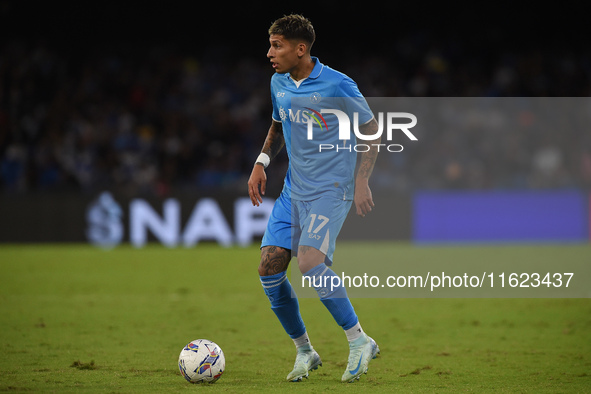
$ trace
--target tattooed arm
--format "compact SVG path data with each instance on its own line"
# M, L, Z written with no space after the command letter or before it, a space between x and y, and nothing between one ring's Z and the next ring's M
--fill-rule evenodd
M368 151L361 154L360 162L355 181L355 190L354 199L357 215L364 217L368 213L370 212L375 205L374 204L371 191L369 187L369 179L374 167L375 162L378 154L378 147L371 144L380 144L381 136L376 139L371 141L365 141L371 147ZM378 125L375 118L369 122L361 126L359 131L366 135L371 135L376 133L378 129Z
M259 206L262 201L262 197L265 193L267 179L264 166L260 163L255 163L248 182L249 194L253 205ZM285 144L281 122L277 122L273 120L269 130L261 152L267 154L271 160L278 154Z

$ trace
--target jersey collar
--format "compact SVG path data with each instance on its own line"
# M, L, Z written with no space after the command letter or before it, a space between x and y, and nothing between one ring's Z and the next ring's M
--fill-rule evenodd
M318 78L321 73L324 66L319 60L316 56L311 56L312 61L315 63L314 67L310 74L306 79L314 79ZM291 77L290 73L286 73L286 78L290 78Z
M324 66L318 59L317 57L312 56L311 58L315 65L313 69L308 78L315 79L320 75Z

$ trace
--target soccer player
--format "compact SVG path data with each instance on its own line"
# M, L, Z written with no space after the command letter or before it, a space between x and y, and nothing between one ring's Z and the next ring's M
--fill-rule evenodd
M375 135L379 126L352 78L321 63L310 51L315 39L315 32L309 20L300 15L287 15L275 21L269 29L270 48L267 55L276 72L271 79L273 118L260 155L257 159L248 182L249 192L253 205L259 206L265 193L266 179L265 168L285 145L288 154L289 166L281 194L275 203L261 245L261 260L258 269L262 285L274 312L296 347L296 359L293 370L287 375L287 381L300 381L323 363L312 345L300 313L298 300L285 273L292 257L296 256L299 269L315 288L321 301L344 331L349 342L348 365L342 377L342 382L352 382L368 371L368 363L380 353L376 342L364 332L343 285L332 287L335 274L331 267L336 238L354 201L357 215L364 216L375 207L368 183L377 155L377 150L372 148L362 154L356 175L356 153L347 142L339 139L338 117L309 108L292 108L292 99L302 99L309 104L331 104L331 98L339 98L344 113L350 113L353 108L358 114L358 131L365 135ZM325 147L339 147L341 151L319 151L319 142ZM312 130L312 141L306 138L306 130ZM305 127L317 127L317 132ZM298 132L293 131L297 127L304 127ZM323 134L318 125L325 129Z

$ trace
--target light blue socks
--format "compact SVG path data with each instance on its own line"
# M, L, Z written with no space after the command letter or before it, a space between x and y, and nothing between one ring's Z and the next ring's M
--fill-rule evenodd
M336 274L323 263L305 273L304 276L318 293L321 301L329 311L339 326L343 328L349 340L355 339L363 332L359 323L358 318L349 299L345 288ZM271 308L276 315L286 332L298 347L303 346L308 346L309 341L304 323L299 310L299 303L285 272L269 276L261 276L260 280L264 290L271 304Z
M260 279L265 293L269 299L272 309L281 323L288 335L293 339L301 338L306 333L306 329L300 313L298 300L293 292L292 287L286 275L286 271L281 273L269 276L261 276Z
M345 330L349 330L358 324L358 318L349 299L345 288L341 282L340 278L327 266L323 263L322 263L303 274L305 279L312 285L317 292L321 301L329 311L337 323Z

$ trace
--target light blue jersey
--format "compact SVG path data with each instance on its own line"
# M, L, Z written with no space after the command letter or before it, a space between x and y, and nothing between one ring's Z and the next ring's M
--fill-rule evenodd
M325 195L332 196L342 200L352 200L354 193L354 175L357 153L352 147L355 143L354 125L350 125L350 139L340 139L338 116L330 111L338 110L347 115L351 123L356 119L358 125L366 124L374 117L372 113L354 81L347 76L323 64L316 58L312 57L315 65L311 73L306 79L296 82L291 78L289 73L272 75L271 89L273 108L273 120L282 123L284 138L289 159L289 168L286 175L283 192L293 199L305 201L313 200Z

